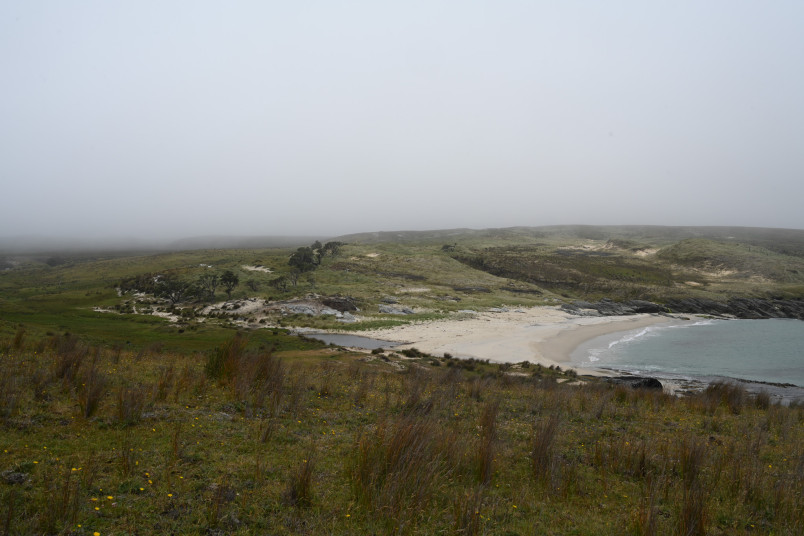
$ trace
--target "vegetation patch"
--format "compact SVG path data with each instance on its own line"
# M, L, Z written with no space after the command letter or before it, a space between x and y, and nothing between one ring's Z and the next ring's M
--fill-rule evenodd
M804 524L804 408L773 405L766 396L750 396L738 386L722 384L685 398L584 379L584 386L569 385L575 374L524 363L508 365L425 356L366 360L366 355L331 350L277 351L241 332L202 354L173 353L157 345L144 352L90 344L70 334L38 338L21 331L0 342L0 438L0 518L4 534L117 534L146 527L163 533L270 534L519 534L523 533L796 534Z

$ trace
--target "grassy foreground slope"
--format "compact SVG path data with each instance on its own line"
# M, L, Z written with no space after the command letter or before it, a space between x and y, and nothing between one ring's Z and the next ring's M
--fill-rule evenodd
M76 337L57 335L38 340L21 333L0 343L0 534L310 534L471 534L800 534L804 528L804 408L769 405L767 396L749 397L737 387L719 385L685 399L601 383L572 384L576 377L527 363L504 366L442 358L355 354L334 349L274 351L237 335L204 355L152 350L144 353L82 344Z

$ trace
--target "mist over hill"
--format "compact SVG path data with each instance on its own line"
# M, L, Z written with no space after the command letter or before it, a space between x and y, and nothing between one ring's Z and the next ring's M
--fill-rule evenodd
M0 236L0 253L9 254L76 253L109 252L138 252L181 251L203 249L251 249L285 247L295 247L307 244L323 237L317 236L255 236L241 235L219 236L214 235L189 237L177 239L122 237L111 237L93 238L32 235L28 236Z
M80 252L122 252L175 251L206 249L251 249L296 247L306 245L316 240L335 240L348 243L374 244L379 243L446 243L477 239L504 240L552 238L574 238L594 240L639 240L664 245L686 239L700 238L743 242L788 255L804 256L804 229L765 228L730 226L653 226L632 225L612 226L580 225L530 226L476 229L466 228L384 231L353 233L334 237L329 235L214 235L192 236L182 238L136 237L131 236L90 238L75 236L24 235L18 236L0 236L0 253L17 254Z

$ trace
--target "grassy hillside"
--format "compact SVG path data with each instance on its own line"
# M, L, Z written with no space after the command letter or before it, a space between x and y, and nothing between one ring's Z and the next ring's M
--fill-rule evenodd
M7 255L0 260L0 332L10 336L21 323L33 332L73 332L107 344L132 344L140 348L156 342L180 348L198 349L220 341L237 325L261 322L260 326L312 326L326 328L359 329L432 318L464 310L510 305L555 304L565 300L602 298L663 300L691 296L725 300L733 296L769 296L804 297L804 231L729 228L691 228L567 226L561 227L374 233L339 238L345 243L335 255L324 255L314 270L301 274L294 283L276 284L277 278L292 276L288 260L296 248L219 249L149 254L116 253ZM231 300L257 299L279 302L310 297L346 296L360 309L357 324L342 324L333 317L294 317L267 310L262 316L237 312L241 305L233 301L212 319L201 314L205 306L228 299L220 286L213 297L185 298L176 304L130 291L121 294L118 289L133 282L172 278L190 284L209 274L220 276L227 269L240 278ZM415 312L406 316L379 314L379 304L390 301ZM172 323L163 317L172 312L182 319ZM133 314L134 310L155 312L161 316Z
M429 356L406 358L389 352L368 356L331 349L275 351L238 335L202 354L179 354L153 348L145 352L87 346L74 337L59 335L38 339L22 333L0 342L0 534L345 534L775 534L800 534L804 526L804 409L769 405L767 396L749 397L737 387L717 386L685 399L593 382L577 387L574 375L527 364L501 366Z
M804 297L802 232L741 229L573 227L358 235L296 279L288 262L296 248L214 249L164 253L5 255L0 266L0 534L508 534L800 534L804 528L804 409L771 405L766 395L750 396L735 386L718 385L684 399L619 387L532 364L501 365L408 353L352 353L289 334L287 327L308 326L359 329L421 320L502 305L556 304L571 299L693 296L776 295ZM228 271L240 278L229 299L221 286L211 295L193 291L175 302L155 294L166 281L193 284ZM320 306L333 297L359 308L356 323L343 324L334 316L308 316L281 308L289 305ZM379 313L381 303L409 309L412 315Z
M567 298L597 299L601 298L662 300L691 296L723 300L736 296L767 297L771 296L804 297L804 232L722 228L591 228L563 227L543 230L517 242L492 245L456 241L453 257L477 269L535 285Z

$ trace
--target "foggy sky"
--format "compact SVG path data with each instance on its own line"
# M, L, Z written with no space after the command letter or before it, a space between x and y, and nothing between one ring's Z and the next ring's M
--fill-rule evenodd
M360 231L567 224L733 225L804 228L804 31L804 3L797 1L558 2L376 1L135 2L6 0L0 4L0 131L0 237L29 234L174 238L210 234L335 235Z

